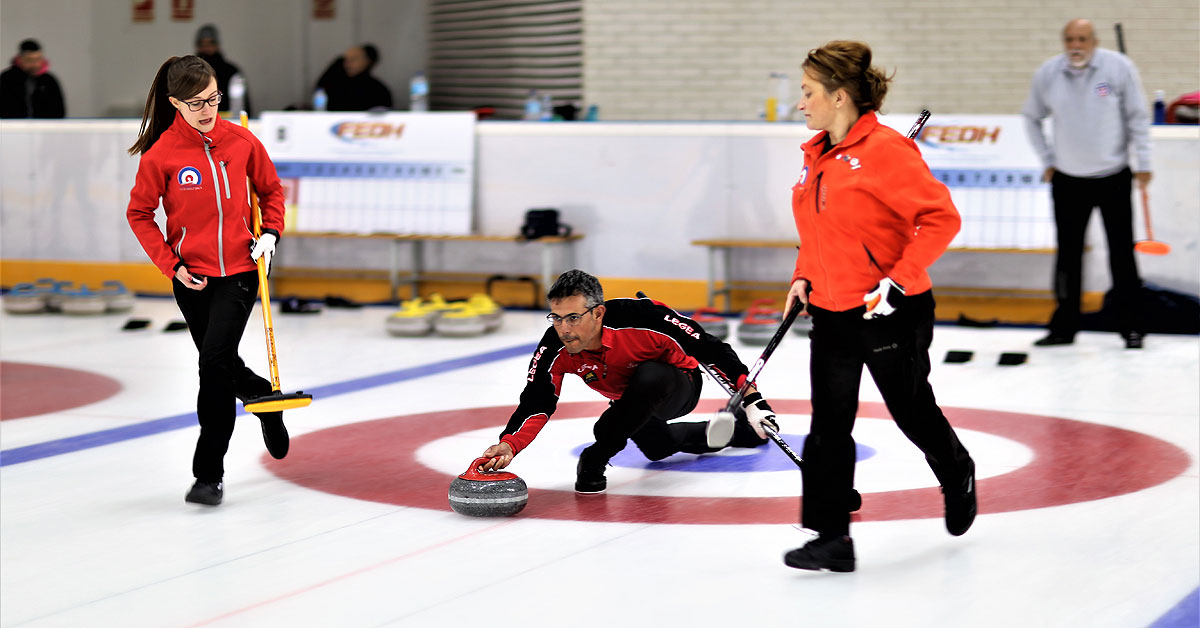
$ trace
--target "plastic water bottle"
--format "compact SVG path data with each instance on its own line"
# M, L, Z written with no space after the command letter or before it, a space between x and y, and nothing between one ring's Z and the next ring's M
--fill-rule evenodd
M229 111L234 112L240 112L245 110L245 103L246 87L244 79L240 73L236 73L230 78L229 85L229 90L230 102Z
M553 120L554 115L552 102L550 94L547 92L542 92L540 99L540 121L549 121Z
M327 109L328 98L324 89L318 87L313 94L313 107L314 111L326 111Z
M1156 90L1154 94L1153 123L1157 125L1166 124L1166 115L1165 90Z
M428 111L428 83L423 71L417 71L410 80L410 110L414 112L423 112Z
M788 116L788 109L790 105L790 83L787 73L772 72L769 76L768 91L764 109L765 120L769 122L786 120Z
M540 120L542 115L541 106L541 101L537 89L531 89L525 101L523 120Z

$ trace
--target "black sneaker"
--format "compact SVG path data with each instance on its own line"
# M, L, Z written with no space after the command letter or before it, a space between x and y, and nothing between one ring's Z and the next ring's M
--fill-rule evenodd
M223 494L223 482L204 482L198 479L191 488L185 498L185 502L214 506L218 505L222 502Z
M951 535L959 536L965 533L971 526L977 514L977 505L975 481L975 466L973 461L969 461L969 470L967 475L958 486L950 490L945 487L942 488L945 505L945 522L947 530Z
M581 494L597 494L605 492L607 486L607 482L604 474L606 462L597 464L595 457L591 454L589 449L585 449L581 454L577 467L577 479L575 485L575 492Z
M283 412L266 412L255 415L260 419L264 443L271 456L276 459L283 459L289 451L290 439L282 418Z
M1139 332L1129 332L1124 334L1123 334L1126 349L1142 349L1144 346L1144 335Z
M803 546L785 553L784 560L786 565L794 568L818 571L825 569L835 572L853 572L855 568L855 558L853 542L849 536L841 535L820 535Z
M1051 332L1049 335L1034 342L1034 346L1052 346L1073 344L1074 340L1073 336L1067 336Z

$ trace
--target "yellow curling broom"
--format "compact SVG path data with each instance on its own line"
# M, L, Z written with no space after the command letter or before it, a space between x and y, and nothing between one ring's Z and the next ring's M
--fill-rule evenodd
M272 388L272 393L244 401L244 410L254 413L273 412L305 407L312 403L312 395L298 391L294 393L282 393L275 348L275 342L271 312L266 263L266 256L262 255L257 261L257 267L259 282L259 294L261 302ZM254 238L261 237L262 218L257 196L252 186L249 182ZM248 129L248 116L243 110L240 115L241 125Z

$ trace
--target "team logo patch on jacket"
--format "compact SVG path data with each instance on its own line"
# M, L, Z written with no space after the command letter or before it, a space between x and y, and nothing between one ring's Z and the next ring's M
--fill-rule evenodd
M806 182L809 172L808 166L804 166L800 174L800 176L795 186L803 186Z
M589 384L595 381L599 378L595 371L589 371L584 374L582 378L585 383Z
M1104 97L1109 95L1111 93L1111 89L1108 83L1104 82L1099 82L1095 87L1095 94L1100 97Z
M177 181L181 189L185 190L198 189L201 187L202 179L200 172L194 167L188 166L181 169L177 175Z
M838 153L834 158L838 160L844 161L850 165L851 170L856 170L861 168L861 163L857 157L851 157L850 155L843 153Z

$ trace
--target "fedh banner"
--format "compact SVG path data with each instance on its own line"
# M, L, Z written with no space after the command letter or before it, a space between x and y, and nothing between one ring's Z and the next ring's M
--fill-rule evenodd
M311 112L263 112L261 119L261 136L283 182L287 196L289 230L322 232L463 235L471 233L474 172L475 114L454 112L419 113Z
M950 246L954 248L1053 248L1056 244L1049 185L1041 181L1043 167L1026 136L1023 117L1018 115L938 115L935 111L916 140L933 174L950 188L952 198L963 219L962 229ZM880 117L883 123L906 134L916 118L915 114L892 114Z

